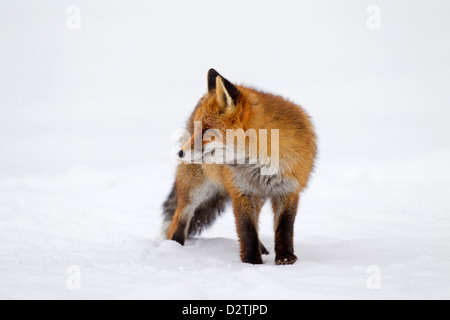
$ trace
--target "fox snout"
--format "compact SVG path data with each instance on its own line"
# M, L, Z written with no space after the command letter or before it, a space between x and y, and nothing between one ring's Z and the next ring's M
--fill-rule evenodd
M186 157L200 152L202 152L202 147L201 138L202 140L201 134L199 135L193 135L181 148L177 153L177 154L179 158L184 160L185 159L189 157ZM198 140L196 143L196 139Z

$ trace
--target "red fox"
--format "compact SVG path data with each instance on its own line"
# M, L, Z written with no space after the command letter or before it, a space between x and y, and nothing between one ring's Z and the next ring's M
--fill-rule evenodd
M163 233L168 239L176 241L183 245L188 236L198 234L213 223L217 216L225 210L227 204L231 202L233 208L240 245L242 263L262 264L262 254L269 254L267 250L258 238L258 222L260 212L267 199L271 201L274 214L275 244L275 264L280 265L294 264L297 260L294 250L294 224L298 206L300 193L306 188L316 155L316 136L310 118L301 107L281 97L243 86L234 85L212 68L208 73L208 91L199 101L187 124L189 135L177 156L183 161L177 167L175 183L163 207L164 222ZM227 152L226 161L207 162L202 161L220 151ZM226 144L219 139L226 136ZM220 154L219 159L224 161L224 156ZM267 146L267 139L273 143ZM227 155L232 151L231 158Z

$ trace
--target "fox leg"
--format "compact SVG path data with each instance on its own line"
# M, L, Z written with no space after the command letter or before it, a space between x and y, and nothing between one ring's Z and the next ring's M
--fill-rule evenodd
M265 255L269 255L269 252L260 240L259 241L259 245L261 254Z
M190 224L196 209L206 197L203 190L199 190L202 184L191 185L185 179L181 183L179 179L176 183L177 203L177 207L173 216L167 235L168 239L176 241L183 246L187 237Z
M180 180L176 181L177 206L167 234L168 239L176 241L183 245L189 233L189 230L194 231L200 230L204 227L213 222L217 214L225 208L226 198L222 193L223 188L207 178L201 177L196 182L193 178L194 182L188 179ZM195 216L195 225L190 227L191 222Z
M172 222L168 231L168 239L172 240L184 245L186 239L190 221L193 215L194 209L191 207L189 202L185 199L179 198L178 205L173 218Z
M294 226L295 218L297 213L299 198L299 194L290 194L279 197L275 197L272 199L272 203L275 216L275 221L274 225L275 229L275 249L276 257L275 261L277 265L288 265L293 264L298 260L294 253L294 246L293 242L294 234Z
M248 195L238 194L232 195L233 208L236 220L237 233L240 241L241 253L241 259L243 263L258 264L262 264L261 249L261 244L259 240L257 224L258 218L258 208L261 207L261 201L259 197Z
M200 204L204 191L199 189L205 182L205 178L202 173L200 166L194 165L180 164L177 169L176 180L171 195L169 196L171 204L171 211L176 206L175 211L167 212L165 217L170 219L170 227L166 230L168 239L176 241L182 245L184 245L187 235L191 219L194 215L196 207Z

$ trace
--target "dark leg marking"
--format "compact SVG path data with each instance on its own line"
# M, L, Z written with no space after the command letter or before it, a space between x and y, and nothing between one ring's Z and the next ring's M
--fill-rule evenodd
M237 195L233 200L233 205L238 235L240 240L241 252L241 259L244 263L257 264L263 264L260 249L260 243L257 228L257 209L258 199L251 196L241 195Z
M293 264L298 260L294 253L294 226L298 205L299 195L289 195L279 199L274 199L275 223L275 250L276 256L275 263L278 265L288 265Z

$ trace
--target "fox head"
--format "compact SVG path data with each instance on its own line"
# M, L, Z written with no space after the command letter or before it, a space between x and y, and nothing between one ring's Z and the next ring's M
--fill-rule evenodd
M208 92L200 101L190 121L193 121L194 127L193 133L188 141L185 141L178 155L184 161L198 160L219 150L225 150L227 147L225 142L227 134L227 130L244 130L243 116L244 104L244 97L238 88L229 81L223 77L215 69L210 69L207 76L208 88Z

